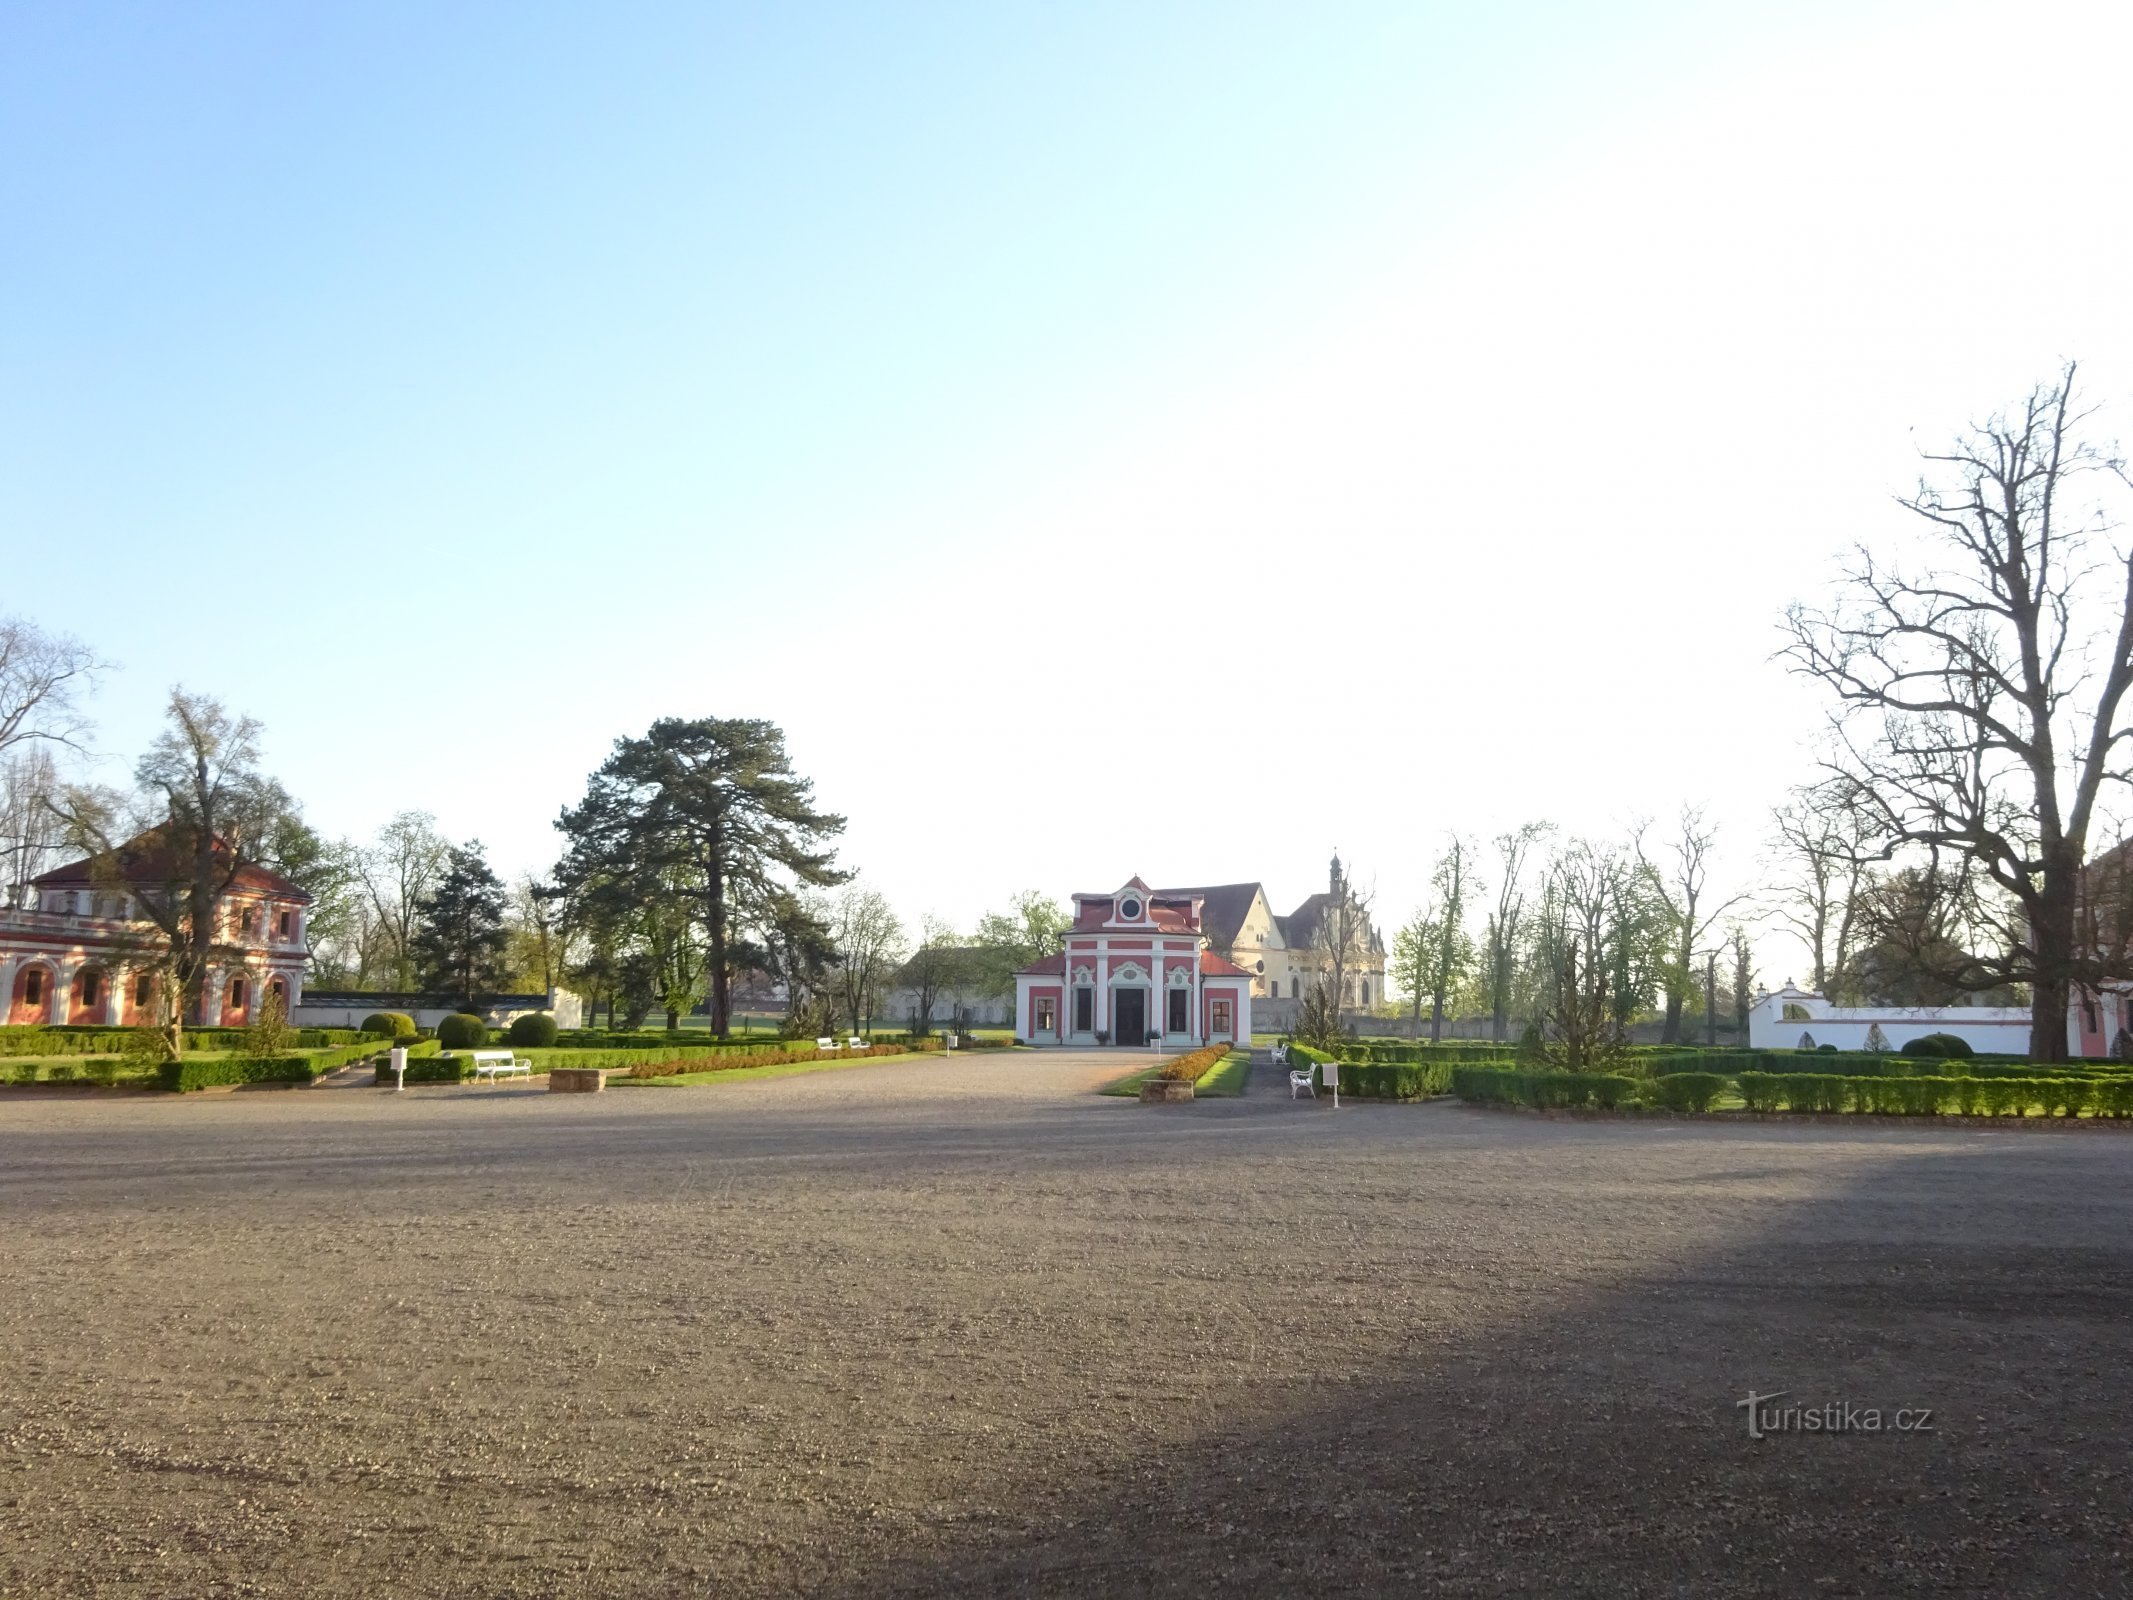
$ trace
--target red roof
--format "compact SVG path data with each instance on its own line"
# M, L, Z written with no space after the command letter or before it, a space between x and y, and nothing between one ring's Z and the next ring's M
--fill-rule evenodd
M1203 949L1200 970L1203 976L1248 977L1252 975L1240 966L1218 955L1211 949Z
M126 883L160 885L177 881L188 875L173 862L160 828L140 835L117 849L117 877ZM230 889L308 902L314 898L281 874L263 866L248 863L238 868ZM98 858L91 857L60 866L31 880L37 888L94 887L110 881L110 871L97 872ZM227 862L230 848L219 837L213 846L218 857Z
M1055 952L1019 970L1017 976L1064 975L1066 968L1066 959L1064 954Z

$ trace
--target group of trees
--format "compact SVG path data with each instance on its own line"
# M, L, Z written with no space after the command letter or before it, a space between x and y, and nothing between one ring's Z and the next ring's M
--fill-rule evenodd
M1572 840L1533 863L1548 830L1538 823L1499 838L1486 865L1455 838L1435 866L1430 900L1395 941L1395 979L1439 1031L1446 1009L1492 1013L1499 1039L1514 1015L1539 1020L1554 1051L1573 1060L1606 1054L1632 1017L1657 1009L1666 1039L1680 1038L1699 995L1708 1027L1725 996L1743 1017L1753 981L1749 928L1766 921L1798 938L1813 986L1838 1001L1908 1005L2028 1002L2034 1060L2064 1060L2070 1003L2133 978L2133 880L2125 830L2133 769L2133 544L2126 539L2128 471L2116 448L2101 442L2070 365L2019 403L1927 456L1919 487L1901 498L1918 536L1893 556L1860 546L1828 608L1794 605L1787 614L1787 661L1829 691L1833 705L1817 775L1776 810L1764 880L1723 900L1713 890L1713 834L1694 809L1650 852L1641 828L1617 845ZM1468 930L1486 895L1478 940Z
M1548 822L1533 821L1495 837L1486 853L1462 837L1451 838L1433 868L1430 899L1395 936L1390 973L1419 1022L1427 1006L1431 1038L1441 1038L1446 1016L1488 1016L1496 1039L1506 1039L1515 1021L1538 1024L1565 1058L1580 1064L1599 1060L1626 1044L1630 1022L1656 1011L1662 1018L1662 1039L1672 1042L1689 1036L1692 1009L1701 1000L1706 1031L1714 1031L1718 1007L1741 1014L1753 972L1739 898L1718 899L1711 886L1716 830L1691 806L1661 840L1644 824L1617 840L1559 839Z

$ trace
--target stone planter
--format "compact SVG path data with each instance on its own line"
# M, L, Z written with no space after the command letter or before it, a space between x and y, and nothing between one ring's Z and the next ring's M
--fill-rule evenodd
M548 1091L558 1093L595 1093L604 1091L606 1069L582 1068L553 1068L548 1074Z
M1191 1081L1158 1078L1145 1079L1140 1086L1139 1097L1143 1103L1165 1103L1188 1102L1194 1099L1194 1087Z

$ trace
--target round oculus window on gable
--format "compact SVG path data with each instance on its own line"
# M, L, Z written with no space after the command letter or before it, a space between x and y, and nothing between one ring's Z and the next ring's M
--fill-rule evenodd
M1133 921L1141 918L1143 910L1142 904L1138 897L1129 895L1119 902L1119 912L1121 920Z

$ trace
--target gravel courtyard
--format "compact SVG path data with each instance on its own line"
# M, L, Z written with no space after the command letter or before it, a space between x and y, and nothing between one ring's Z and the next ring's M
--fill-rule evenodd
M692 1090L319 1090L0 1102L0 1593L23 1596L1202 1593L2081 1595L2133 1590L2133 1136L1931 1128L1552 1121L1445 1106L1294 1105L1264 1074L1244 1099L1159 1109L1092 1095L1119 1059L1055 1054L904 1063ZM1749 1436L1737 1402L1752 1389L1808 1405L1931 1409L1928 1430Z

